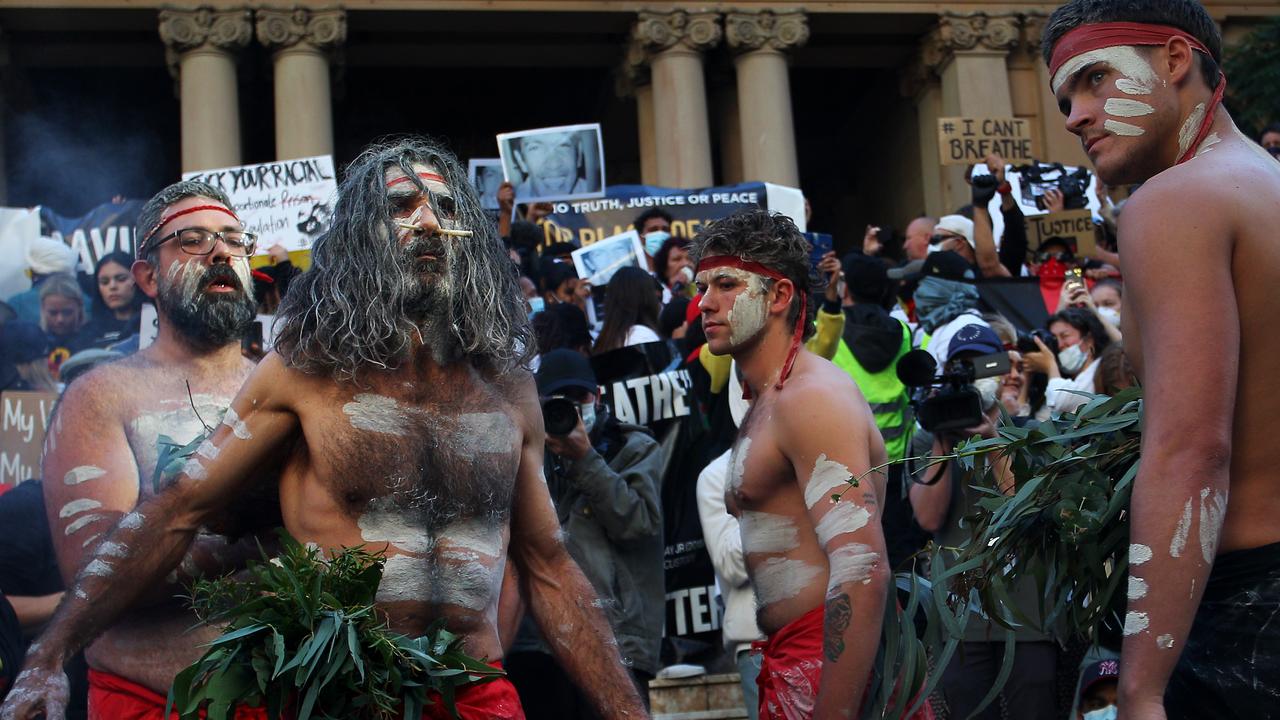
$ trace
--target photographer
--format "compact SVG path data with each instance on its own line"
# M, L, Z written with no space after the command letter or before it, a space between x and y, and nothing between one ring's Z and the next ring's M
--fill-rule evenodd
M970 530L962 523L965 517L981 511L976 503L985 495L970 487L974 481L961 475L961 467L953 460L914 470L908 497L920 527L933 534L934 542L942 547L958 547L967 540ZM1025 627L1015 630L1017 660L999 699L977 716L981 720L1000 718L1002 704L1009 716L1021 720L1053 719L1055 707L1056 646L1043 634ZM1003 661L1004 633L1001 627L981 617L971 617L966 625L963 650L947 667L938 685L952 718L968 718L992 686ZM1003 379L997 375L973 381L981 401L982 419L978 426L934 434L918 430L912 441L912 456L942 457L951 453L959 442L976 436L986 439L996 437L996 425L1001 414L997 395ZM948 345L947 364L1007 352L994 330L984 325L966 325L958 331ZM999 456L990 461L998 490L1011 495L1016 487L1009 460ZM1038 603L1032 584L1019 586L1012 599L1020 611L1035 619Z
M1088 402L1088 398L1080 393L1094 393L1094 379L1098 359L1112 342L1102 322L1095 314L1081 308L1070 308L1060 311L1048 319L1047 327L1057 341L1057 354L1038 337L1033 337L1040 351L1028 353L1024 356L1024 362L1031 370L1049 375L1049 383L1046 392L1047 403L1053 413L1073 412Z
M546 479L559 518L568 550L596 590L641 697L647 701L649 681L659 668L659 647L664 624L663 525L659 499L661 460L659 446L645 428L620 422L610 415L607 404L599 403L597 381L587 358L574 350L560 349L544 353L536 378L546 424ZM552 658L546 643L530 618L525 617L505 665L529 718L595 718L586 700Z

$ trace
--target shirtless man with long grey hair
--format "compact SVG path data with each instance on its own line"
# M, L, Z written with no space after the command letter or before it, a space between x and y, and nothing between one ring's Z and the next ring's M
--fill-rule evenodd
M492 662L503 656L496 625L498 594L508 554L514 562L531 612L565 669L605 717L641 717L644 713L591 587L564 549L558 522L541 472L544 435L541 412L532 377L521 365L532 344L514 269L482 213L463 167L446 150L426 140L406 139L370 147L346 170L330 230L313 247L313 269L294 282L280 310L282 326L275 347L245 384L220 425L167 490L142 504L108 536L115 553L96 555L27 663L3 717L32 718L57 701L62 660L132 604L143 588L176 566L196 529L237 495L255 486L255 470L276 454L285 456L278 483L284 524L293 537L331 550L360 545L386 553L387 563L376 601L395 631L418 636L439 618L464 639L464 651ZM501 680L460 690L456 700L463 717L523 718L511 684Z

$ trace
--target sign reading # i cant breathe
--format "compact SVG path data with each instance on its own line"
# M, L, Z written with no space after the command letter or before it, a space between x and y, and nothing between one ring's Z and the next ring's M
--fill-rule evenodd
M1014 118L986 118L946 117L938 119L938 140L941 164L945 166L952 165L969 165L984 162L988 154L999 153L1008 163L1016 165L1031 162L1035 158L1030 125L1026 119Z

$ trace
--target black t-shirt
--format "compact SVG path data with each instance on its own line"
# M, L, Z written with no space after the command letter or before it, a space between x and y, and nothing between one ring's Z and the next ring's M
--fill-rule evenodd
M63 591L64 587L58 567L46 514L41 480L29 480L0 496L0 527L5 529L4 541L0 543L0 593L16 596L41 596Z
M26 646L18 619L15 612L3 593L0 593L0 702L4 699L12 685L21 666Z

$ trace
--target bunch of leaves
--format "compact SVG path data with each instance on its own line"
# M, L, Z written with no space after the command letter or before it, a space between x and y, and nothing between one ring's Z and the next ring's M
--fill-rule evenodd
M915 560L928 560L929 578L912 571L897 575L886 608L881 670L863 717L901 718L913 713L933 690L964 638L965 628L976 613L1004 630L1005 653L996 681L975 714L995 700L1008 677L1015 659L1015 629L1035 628L1062 644L1075 638L1095 642L1106 627L1118 626L1123 597L1116 594L1127 572L1129 532L1127 509L1139 462L1141 427L1141 390L1133 387L1112 397L1096 396L1076 413L1066 414L1036 426L1021 428L1002 422L996 438L964 441L949 456L911 459L931 464L954 461L980 497L976 512L962 521L969 535L958 547L929 546ZM987 460L999 454L1009 458L1017 482L1011 495L1000 490ZM1028 613L1013 601L1014 588L1030 583L1039 598L1038 612ZM924 633L917 632L916 618L923 616ZM898 603L898 590L906 596L905 605Z
M411 638L392 632L373 605L386 558L352 547L327 560L315 546L302 546L282 531L279 557L249 566L247 578L239 576L197 581L192 590L192 606L202 621L227 626L202 657L175 677L165 714L175 708L182 718L197 718L202 707L210 720L232 717L237 704L265 706L270 717L279 718L286 710L299 720L318 718L353 719L418 718L435 693L456 718L455 694L460 685L494 679L504 673L462 652L462 638L448 632L439 621L423 637Z
M1280 17L1273 17L1263 21L1239 43L1224 49L1224 70L1229 82L1227 90L1228 102L1233 116L1244 130L1257 134L1269 123L1280 121L1280 64L1276 60L1280 55Z

